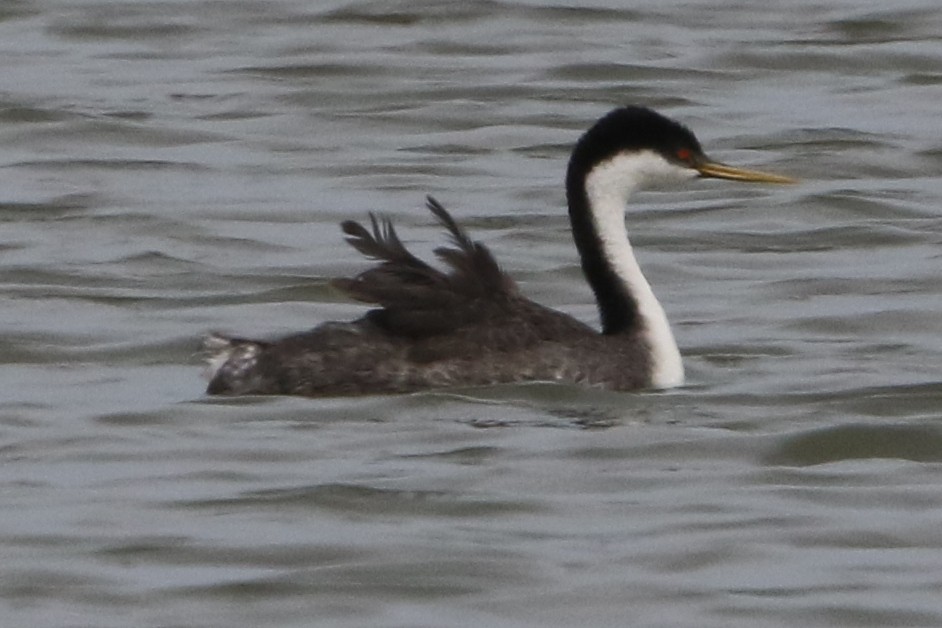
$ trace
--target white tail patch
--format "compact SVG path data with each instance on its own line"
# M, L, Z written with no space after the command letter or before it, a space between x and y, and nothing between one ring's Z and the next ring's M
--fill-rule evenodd
M232 376L243 372L255 366L260 348L257 344L247 341L236 340L216 333L212 333L203 339L202 348L206 365L202 376L211 382L224 367L228 371L227 375Z

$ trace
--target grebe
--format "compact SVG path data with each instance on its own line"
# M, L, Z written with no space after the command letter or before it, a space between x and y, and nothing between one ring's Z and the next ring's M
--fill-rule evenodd
M353 278L335 280L332 284L354 299L379 306L353 322L327 322L308 331L265 342L212 333L203 343L208 359L209 395L288 395L321 396L397 393L452 386L473 386L528 381L548 381L595 386L613 390L664 389L683 384L683 363L666 316L638 264L627 236L624 215L629 194L646 187L704 177L767 183L790 183L792 178L732 167L708 160L695 136L686 127L647 108L632 106L615 109L596 122L575 145L567 170L566 189L572 232L586 279L594 292L601 320L601 332L569 316L524 298L511 278L502 271L486 246L469 238L440 203L428 196L428 208L448 232L454 246L434 251L449 269L445 273L416 258L404 247L390 221L370 214L371 230L352 220L341 223L348 242L360 253L380 263Z

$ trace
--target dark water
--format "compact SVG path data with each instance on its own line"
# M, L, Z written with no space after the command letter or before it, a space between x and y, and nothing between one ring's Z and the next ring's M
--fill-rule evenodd
M776 6L763 2L540 3L469 0L465 2L103 2L25 0L0 4L0 469L0 622L5 626L942 626L942 343L940 320L942 17L935 2L802 1ZM431 191L490 246L532 297L591 321L595 313L568 235L561 184L568 148L582 129L614 105L646 103L690 124L710 153L724 161L797 175L804 183L786 189L700 181L681 191L645 194L628 222L643 265L668 312L687 362L689 385L669 393L622 395L542 385L359 399L207 399L194 354L200 334L212 329L269 335L361 312L327 287L327 279L365 267L341 239L336 223L378 208L395 217L405 238L427 254L441 237L421 203Z

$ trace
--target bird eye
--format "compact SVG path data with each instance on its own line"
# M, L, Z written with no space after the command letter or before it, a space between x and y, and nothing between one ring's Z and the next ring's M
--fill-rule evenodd
M686 148L680 148L675 153L678 159L683 162L688 163L692 160L692 154L690 150Z

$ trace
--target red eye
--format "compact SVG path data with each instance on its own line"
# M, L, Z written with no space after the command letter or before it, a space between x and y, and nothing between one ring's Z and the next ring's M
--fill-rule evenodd
M685 148L681 148L676 151L676 155L679 160L684 162L688 162L692 159L692 154L690 150Z

